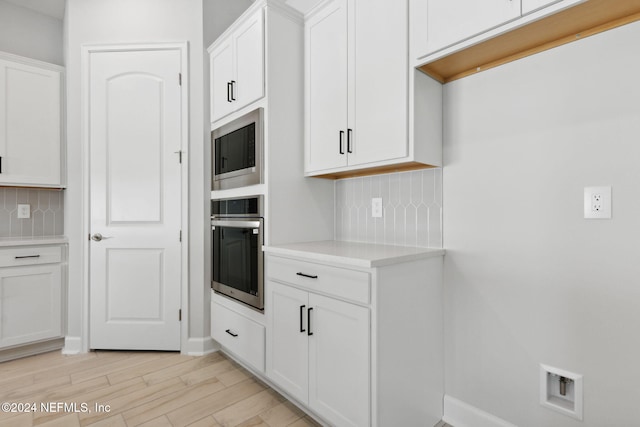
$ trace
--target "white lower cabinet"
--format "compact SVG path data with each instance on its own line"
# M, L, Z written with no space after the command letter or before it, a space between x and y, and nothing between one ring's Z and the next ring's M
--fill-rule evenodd
M266 378L287 396L327 424L333 426L435 425L442 417L443 380L442 327L442 256L374 267L349 264L349 260L330 262L322 262L303 252L284 255L267 246L265 291L266 341Z
M370 402L369 383L370 324L368 308L312 293L270 280L267 286L270 303L271 319L269 323L270 349L267 367L267 377L333 425L369 425Z
M61 247L36 247L9 249L0 249L0 349L59 337L63 336L62 305L63 292L62 281Z
M220 304L213 302L211 304L211 336L226 349L238 357L253 368L261 372L264 371L265 330L264 326Z

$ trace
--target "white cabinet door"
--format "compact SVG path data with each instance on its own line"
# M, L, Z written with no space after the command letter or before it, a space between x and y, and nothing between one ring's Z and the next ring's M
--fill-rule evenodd
M61 72L32 65L0 59L0 184L35 186L61 186Z
M365 426L370 425L370 325L369 309L315 294L309 294L309 306L311 313L307 327L312 334L309 338L309 407L325 418L333 425L348 426Z
M264 96L264 54L264 16L263 9L260 10L245 20L233 31L229 35L215 43L215 47L210 51L211 95L211 119L212 123L231 113L239 110Z
M62 336L62 297L61 264L49 264L20 267L0 268L0 348Z
M305 24L306 56L306 124L305 129L307 142L305 171L309 172L335 168L347 165L346 144L347 133L348 77L347 14L347 0L335 0Z
M267 330L267 376L275 383L301 402L308 402L308 331L307 327L308 293L292 287L269 281L267 285L269 305L269 326Z
M235 111L263 97L264 95L264 57L263 16L262 11L256 14L236 31L233 38L235 57L235 80L232 81L232 97Z
M524 15L557 2L561 0L522 0L522 15Z
M353 0L353 23L350 27L351 51L355 52L354 59L354 66L350 68L350 77L351 101L349 112L349 165L358 165L408 156L408 1L368 0Z
M521 7L520 0L488 0L484 1L470 0L428 0L427 17L426 25L428 36L426 54L431 53L500 25L521 16Z
M211 52L210 57L211 87L211 121L213 122L225 116L233 111L233 103L231 98L231 94L233 77L233 53L231 39L225 43L220 44L216 49Z

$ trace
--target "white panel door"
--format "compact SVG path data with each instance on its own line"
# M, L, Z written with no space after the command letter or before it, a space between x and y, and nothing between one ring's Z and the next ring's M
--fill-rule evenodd
M234 100L234 110L239 109L263 97L264 95L264 46L263 13L260 9L256 14L235 32L233 38L235 57L235 80L233 81L232 92Z
M0 60L0 184L17 184L43 186L60 186L61 180L61 72L1 59Z
M428 12L426 25L428 34L427 47L428 54L483 32L521 16L521 0L488 0L484 1L470 0L428 0Z
M307 292L271 281L265 286L268 290L267 301L269 324L267 330L267 354L266 358L267 370L267 376L291 395L306 404L308 397L308 337L307 322L308 296Z
M233 76L233 51L230 39L216 48L210 55L211 91L211 121L212 123L232 112L234 108L231 96Z
M61 264L49 264L20 267L0 268L0 348L51 338L62 336L61 318L62 294Z
M306 109L305 113L306 121L307 142L305 171L309 172L335 168L347 165L346 145L348 92L347 0L336 0L310 19L305 25L306 39Z
M181 53L179 49L126 51L94 51L90 53L89 118L91 229L92 239L90 249L90 347L94 349L180 350L181 245L179 238L181 219L181 169L176 152L181 146L181 90L178 77L181 70Z
M349 116L349 165L358 165L408 156L408 31L408 0L399 0L391 2L387 0L353 0L353 21L350 37L355 65L351 67L349 84L351 97Z
M369 309L315 294L309 294L309 306L312 310L308 327L312 334L309 338L309 407L327 419L332 425L347 426L370 426L370 330Z

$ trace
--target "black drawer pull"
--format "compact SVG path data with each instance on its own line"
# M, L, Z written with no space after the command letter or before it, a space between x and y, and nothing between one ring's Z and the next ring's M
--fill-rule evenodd
M26 256L15 256L15 259L19 259L34 258L38 258L41 256L39 255L30 255Z
M232 330L228 329L225 332L234 337L238 337L238 334L236 334L230 331Z
M308 275L301 272L300 272L295 273L299 276L305 277L313 279L317 279L319 277L316 275Z

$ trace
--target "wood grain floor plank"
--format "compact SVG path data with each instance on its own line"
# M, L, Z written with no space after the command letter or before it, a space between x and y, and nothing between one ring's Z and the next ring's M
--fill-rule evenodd
M123 412L125 420L129 426L134 426L145 423L162 415L167 414L192 402L201 400L202 398L225 389L224 385L214 378L185 389L177 393L173 393L127 410ZM210 414L205 414L195 419L202 418Z
M71 413L64 416L45 423L41 424L41 427L80 427L80 423L79 421L78 414L74 413Z
M216 353L196 358L191 358L180 363L172 365L156 371L144 375L143 378L149 385L165 381L170 378L177 377L205 367L220 360L220 355Z
M219 381L221 375L231 371L235 371L236 369L230 361L226 359L221 360L213 363L212 365L203 367L186 373L180 376L180 377L186 384L191 385L214 378L218 378ZM224 381L223 384L228 385Z
M146 364L150 362L161 358L159 354L155 353L141 353L127 356L123 359L112 356L106 357L98 357L92 364L86 363L84 369L80 369L70 372L72 383L78 383L98 377L111 374L143 364Z
M96 422L91 424L90 423L90 427L127 427L127 425L123 418L121 414L117 414L107 418Z
M4 413L0 413L0 427L31 427L33 424L32 414L28 413L15 414L11 413L6 413L2 412Z
M149 421L147 423L141 424L140 423L139 427L173 427L169 420L168 419L165 415L162 415L162 416Z
M274 391L270 389L266 389L248 398L242 400L224 409L213 414L214 419L223 427L234 427L280 404L284 399Z
M231 405L248 398L262 391L266 388L262 383L258 382L253 379L248 380L210 395L204 398L189 403L175 410L168 412L167 415L174 426L186 426L202 418L215 413Z
M306 414L290 402L286 401L269 409L259 415L264 422L271 427L276 427L287 426L297 421L301 418L305 417Z
M185 384L178 378L171 378L164 382L145 387L128 393L121 393L108 399L104 399L100 404L109 406L111 412L98 412L84 413L80 414L81 425L85 426L108 417L113 413L121 413L129 409L136 407L165 396L183 392L185 389Z
M208 416L195 422L188 425L187 427L220 427L213 418L212 416Z
M163 357L144 364L125 367L121 370L107 375L109 380L112 385L127 381L133 378L143 377L143 376L167 367L169 367L177 363L182 363L180 362L190 360L194 357L182 355L178 353L172 353L167 357Z
M236 426L237 427L269 427L269 425L264 422L259 416L255 416Z

